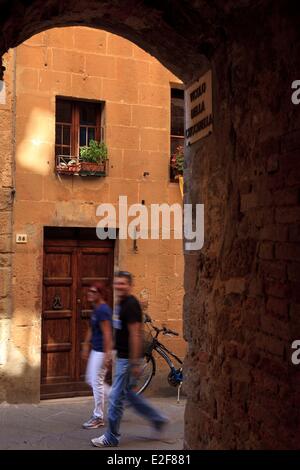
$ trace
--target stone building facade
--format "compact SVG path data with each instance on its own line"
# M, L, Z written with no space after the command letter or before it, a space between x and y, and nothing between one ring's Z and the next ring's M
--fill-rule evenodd
M150 209L150 204L183 204L178 182L170 182L170 121L171 87L180 87L181 81L154 58L127 40L104 31L74 27L44 31L5 54L7 102L0 108L2 181L7 197L1 205L1 287L1 399L10 402L37 402L40 398L40 379L42 397L64 396L85 393L83 383L84 366L80 358L80 346L87 324L87 306L84 291L91 281L102 278L112 281L113 271L119 268L134 272L134 294L148 305L147 312L156 320L182 332L183 266L182 240L171 240L119 239L113 244L97 240L95 227L101 218L96 215L97 205L110 202L116 208L118 229L118 196L127 196L128 205L139 203ZM72 155L73 123L76 108L78 112L80 140L79 146L96 137L93 119L98 111L102 136L107 146L109 159L106 165L106 177L59 173L55 154ZM172 340L172 350L184 356L184 340ZM18 235L27 237L27 243L18 243ZM13 182L13 193L8 189L10 177ZM166 373L162 379L167 387ZM12 214L7 210L12 203ZM12 168L8 161L15 161ZM58 124L64 118L65 124Z

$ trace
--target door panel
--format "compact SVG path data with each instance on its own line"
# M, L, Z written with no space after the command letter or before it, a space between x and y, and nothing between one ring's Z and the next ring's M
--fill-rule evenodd
M75 287L76 281L74 277L76 258L73 249L68 247L45 247L44 264L43 309L42 320L42 384L49 384L63 381L71 381L74 371L72 366L74 358L74 339L73 302L73 292Z
M54 232L54 228L50 228L55 236L49 239L45 238L44 245L43 311L42 316L42 360L41 383L41 398L49 398L90 394L90 390L84 381L86 361L81 359L81 345L85 338L89 323L91 308L86 299L86 292L88 287L93 281L104 280L111 283L113 275L113 244L107 241L91 240L91 233L85 229L84 235L89 234L85 241L82 232L78 229L74 230L72 238L63 237L59 238L59 233L69 234L71 229L65 229ZM112 305L112 292L108 301Z
M93 282L101 280L105 282L109 285L111 283L113 275L113 251L109 248L93 248L90 247L81 249L78 258L78 286L79 310L78 314L79 322L78 340L77 347L78 351L80 351L89 325L90 317L92 310L91 306L87 301L87 289L91 284ZM81 358L77 380L84 380L86 365L86 361ZM112 291L111 291L108 302L112 308Z
M51 252L51 249L46 247L47 256L45 260L44 274L45 278L49 277L53 278L58 277L56 278L61 278L71 277L72 273L72 260L70 256L73 252L69 249L67 254L62 252L64 251L58 248L54 251L56 252Z

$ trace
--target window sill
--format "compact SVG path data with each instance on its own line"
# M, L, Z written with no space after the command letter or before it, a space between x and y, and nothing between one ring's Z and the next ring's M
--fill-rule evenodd
M75 161L74 164L66 163L66 158L62 156L59 156L58 163L56 166L56 174L63 176L90 176L103 177L107 176L107 170L108 160L101 164L89 163L91 162L78 161L78 157Z
M60 176L68 176L66 177L75 176L79 176L83 177L87 176L100 177L106 177L107 175L105 171L86 171L82 170L78 171L72 171L56 169L56 174L58 174Z

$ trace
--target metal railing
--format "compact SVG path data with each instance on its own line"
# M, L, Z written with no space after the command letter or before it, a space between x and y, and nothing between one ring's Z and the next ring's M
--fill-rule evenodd
M65 174L70 175L79 174L80 168L81 167L80 162L79 156L75 157L70 155L56 155L56 172L59 174Z

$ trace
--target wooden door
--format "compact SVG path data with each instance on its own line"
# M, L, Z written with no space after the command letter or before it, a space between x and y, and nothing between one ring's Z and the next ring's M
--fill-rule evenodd
M41 380L41 398L49 398L75 396L90 394L91 390L84 382L86 363L81 357L81 348L89 323L91 308L86 299L86 291L91 282L101 280L112 282L113 272L113 242L93 239L95 231L91 232L78 229L56 229L51 229L52 238L45 237L44 244L43 308L42 317L42 357ZM112 304L112 292L108 303Z

